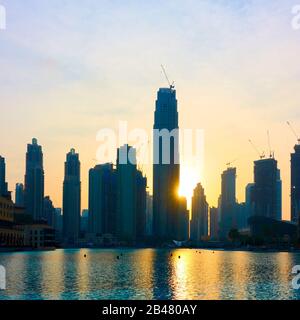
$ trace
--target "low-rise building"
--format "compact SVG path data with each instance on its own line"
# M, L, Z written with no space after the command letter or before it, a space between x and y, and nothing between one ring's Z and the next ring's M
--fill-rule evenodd
M12 201L9 197L0 197L0 247L19 247L23 246L24 241L24 237L22 229L18 228L14 221L14 205Z

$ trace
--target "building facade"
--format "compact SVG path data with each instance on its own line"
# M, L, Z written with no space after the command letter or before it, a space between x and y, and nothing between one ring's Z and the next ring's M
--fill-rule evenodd
M147 232L146 228L147 224L147 215L146 217L147 211L147 179L143 174L142 172L138 170L137 172L136 179L136 193L137 191L136 200L136 233L137 241L143 241L146 237Z
M18 183L16 184L15 193L15 204L20 207L24 207L25 203L24 192L24 185L22 183Z
M218 240L219 238L219 209L217 208L212 207L211 209L210 207L210 224L209 222L210 230L210 239L213 240Z
M31 215L33 219L37 221L42 219L43 214L44 192L44 179L43 158L42 147L38 144L37 139L33 138L32 143L27 145L26 162L25 185L25 206L27 214Z
M220 217L220 234L221 238L227 239L229 232L233 229L238 228L237 215L236 187L236 168L229 168L222 173L221 193L220 212L221 216Z
M294 147L295 152L291 154L291 220L295 223L299 223L300 207L300 146L299 144Z
M136 154L136 150L128 145L124 145L118 149L117 162L117 203L116 226L116 234L119 241L132 244L135 243L137 235L136 233L137 225L136 227L137 215L137 175Z
M63 232L64 244L68 246L77 246L80 233L81 202L81 188L80 171L80 167L79 154L74 151L76 150L72 149L67 155L65 165L65 174L63 186Z
M255 216L261 216L277 220L279 216L279 203L281 203L281 199L277 199L281 196L279 192L278 181L278 174L277 161L272 158L255 161L254 172L254 186L253 191L254 213Z
M22 247L24 243L24 235L23 230L17 227L14 220L14 205L12 201L8 197L4 197L0 196L0 247Z
M116 171L113 166L113 164L105 164L103 165L98 165L89 171L89 219L88 230L90 234L116 234L116 219L117 197L117 178Z
M199 183L194 190L192 200L192 209L191 228L190 237L192 241L198 242L208 237L208 213L209 207L206 198L204 189L200 183Z
M176 95L176 91L172 88L161 88L158 92L155 111L154 134L154 147L153 182L153 235L157 241L166 241L175 240L178 234L179 204L179 200L178 196L180 173L179 155L178 110Z
M8 185L6 181L6 167L5 158L4 158L0 156L0 196L7 197L11 196L10 195L10 193L8 191Z

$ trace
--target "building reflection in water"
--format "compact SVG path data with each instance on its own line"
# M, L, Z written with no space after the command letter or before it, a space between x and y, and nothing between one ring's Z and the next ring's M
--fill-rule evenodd
M293 276L291 272L293 266L300 264L300 255L295 253L266 253L215 251L179 249L145 249L139 250L129 249L83 250L58 250L54 252L35 252L0 254L0 263L7 268L7 290L0 292L0 298L19 299L147 299L197 299L201 300L210 299L214 300L227 299L300 299L300 290L292 290L291 283Z

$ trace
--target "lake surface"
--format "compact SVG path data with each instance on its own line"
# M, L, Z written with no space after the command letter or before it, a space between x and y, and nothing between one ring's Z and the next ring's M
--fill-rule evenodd
M45 299L150 299L211 299L216 300L223 299L300 299L300 290L292 289L292 268L296 265L300 265L300 253L265 253L214 251L181 249L171 250L142 249L138 250L131 249L125 250L112 249L90 250L82 249L80 250L60 250L48 252L0 253L0 264L6 268L7 276L7 290L0 292L0 299L15 299L22 300Z

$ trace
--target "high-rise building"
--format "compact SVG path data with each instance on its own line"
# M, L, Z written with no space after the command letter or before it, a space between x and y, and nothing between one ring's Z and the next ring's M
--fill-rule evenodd
M7 197L10 198L10 192L8 192L8 185L6 181L6 169L5 158L4 158L0 156L0 196L7 198Z
M37 139L32 139L32 144L27 144L26 163L25 186L25 205L27 214L31 215L34 220L37 221L41 220L43 214L44 192L44 179L43 158L42 147L38 143Z
M136 233L137 241L143 241L145 238L147 233L146 230L146 222L147 216L146 218L147 202L147 179L145 176L144 177L142 172L138 170L136 176L136 193L137 191L136 198Z
M89 171L89 226L88 231L92 234L111 234L115 235L116 231L116 219L117 197L117 180L116 171L113 167L113 164L105 164L103 165L98 165Z
M221 205L220 229L221 237L223 238L227 238L230 231L231 230L238 227L237 216L237 212L236 189L236 168L229 168L223 172L222 176L221 195L221 201L220 205Z
M247 222L247 226L248 224L248 219L254 215L254 209L253 192L255 184L254 183L250 183L246 186L245 195L245 200L246 198L245 204L246 216Z
M148 192L147 191L146 206L146 235L150 237L153 235L153 196Z
M44 212L42 218L48 225L54 228L55 228L56 210L54 206L53 207L53 203L49 196L46 196L44 199Z
M117 224L116 234L119 241L129 243L134 243L136 240L136 220L137 214L136 209L137 199L136 201L137 193L137 177L136 154L136 150L128 145L124 145L118 149L117 162L117 205L116 226Z
M184 197L179 197L178 216L177 220L177 224L176 231L177 229L177 234L175 239L178 241L185 241L189 240L190 219L189 215L189 211L187 208L187 199Z
M291 219L294 223L298 223L299 222L300 210L300 144L299 144L294 147L295 152L291 154Z
M216 208L212 207L211 209L210 207L210 224L209 222L210 228L210 239L213 240L217 240L219 237L219 212L218 208Z
M156 104L154 128L154 153L153 176L153 234L157 241L171 240L175 240L178 234L179 204L179 199L178 194L180 174L179 153L178 113L177 106L176 91L172 88L163 88L159 89Z
M237 203L236 206L236 222L237 220L236 227L239 231L240 230L246 229L248 226L248 222L246 208L246 204L244 203Z
M16 184L15 193L15 202L16 206L20 207L24 207L25 201L24 189L24 185L22 183L18 183Z
M277 161L273 158L272 158L255 161L254 174L253 203L254 201L254 216L261 216L278 220L279 216L279 212L281 207L281 192L279 192L279 182L278 174ZM281 211L280 214L281 217Z
M208 211L209 207L206 198L204 189L200 183L199 183L194 190L192 200L192 211L191 228L190 237L192 241L200 241L208 236Z
M72 149L67 155L65 165L65 174L63 186L63 233L64 243L67 245L75 246L78 244L78 240L80 232L81 203L81 188L80 171L80 167L79 154L74 151L76 150Z
M282 183L280 170L278 168L277 172L276 189L276 200L277 198L276 205L276 220L281 221L282 219Z

